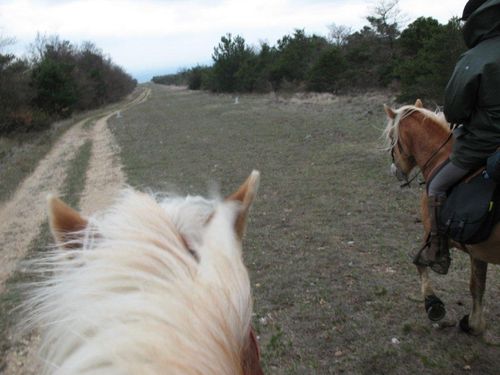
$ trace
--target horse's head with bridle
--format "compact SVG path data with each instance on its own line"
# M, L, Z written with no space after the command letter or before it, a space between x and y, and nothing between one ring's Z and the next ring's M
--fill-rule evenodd
M383 134L386 142L386 148L390 151L392 162L390 169L392 175L396 177L401 182L408 182L408 179L411 172L416 166L416 161L410 150L403 146L404 141L401 137L400 132L400 124L411 112L411 108L397 111L386 105L384 105L384 109L387 115L388 122ZM414 107L420 108L421 102L418 99Z
M383 134L387 149L390 153L392 158L391 173L400 181L406 182L402 186L408 185L416 176L411 179L409 177L413 169L419 167L421 173L427 177L437 164L443 161L450 152L450 142L451 133L447 124L440 116L428 110L424 109L421 101L417 99L416 104L403 106L396 110L384 104L384 109L387 115L388 122Z

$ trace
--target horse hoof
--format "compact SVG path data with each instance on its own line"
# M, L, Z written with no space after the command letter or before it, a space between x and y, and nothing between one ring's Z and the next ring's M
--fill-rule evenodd
M460 324L459 325L462 331L470 335L475 336L479 336L485 333L485 326L483 325L476 327L471 327L469 320L469 315L467 314L460 320Z
M472 334L472 331L469 325L469 315L467 314L461 319L459 325L462 331L469 334Z
M434 295L430 295L425 298L425 309L427 313L428 317L431 321L438 321L442 319L446 314L446 310L444 304L438 297Z

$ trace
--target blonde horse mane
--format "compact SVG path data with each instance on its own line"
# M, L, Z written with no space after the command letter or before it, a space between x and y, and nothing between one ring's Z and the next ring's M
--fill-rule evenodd
M199 197L176 198L170 197L159 200L152 196L130 190L124 192L115 205L101 215L90 218L87 228L62 245L29 264L42 276L42 281L36 282L24 307L28 316L23 325L29 328L39 327L42 335L42 358L45 363L45 374L197 374L230 375L241 374L241 355L250 329L252 306L249 277L242 260L241 243L234 230L234 223L240 208L234 201L210 200Z
M399 130L401 121L410 116L416 112L422 114L426 118L432 119L437 124L441 126L449 132L449 126L442 112L433 112L427 109L413 105L406 105L396 109L389 109L396 115L392 118L389 116L387 124L383 132L382 137L384 140L384 149L388 151L392 149L397 143L399 139Z

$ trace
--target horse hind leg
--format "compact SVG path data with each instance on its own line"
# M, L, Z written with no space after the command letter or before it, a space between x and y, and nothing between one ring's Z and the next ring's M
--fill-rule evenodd
M444 304L435 294L431 284L427 267L417 266L418 271L420 276L421 286L421 291L425 302L424 307L429 319L432 321L438 321L442 319L446 314L446 310Z
M483 315L483 298L486 284L487 266L486 262L471 257L471 266L470 289L472 297L472 310L470 314L464 316L460 322L460 326L463 331L474 335L478 335L484 332L486 326Z

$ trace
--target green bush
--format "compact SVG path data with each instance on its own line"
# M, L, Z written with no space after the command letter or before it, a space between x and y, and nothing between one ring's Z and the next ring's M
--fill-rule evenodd
M53 115L70 115L73 111L78 98L77 86L72 76L75 65L69 62L58 61L48 57L40 62L33 71L32 76L32 84L35 89L36 95L33 102L40 108Z
M172 85L183 86L188 85L189 74L190 70L186 69L183 69L177 73L157 76L153 76L151 80L153 82L157 84Z
M0 134L5 134L24 127L22 124L30 122L30 106L32 98L32 89L30 85L29 75L25 73L29 70L29 64L25 61L16 59L13 55L0 55Z
M322 51L318 59L312 67L308 75L307 88L310 91L325 92L337 92L344 84L342 76L347 67L346 61L342 53L340 48L336 46L332 46Z
M187 76L188 88L192 90L199 90L207 87L207 76L210 72L211 68L204 66L197 66L187 71Z
M91 43L88 42L77 48L68 41L62 41L57 37L49 38L38 36L35 42L34 53L30 61L18 59L12 55L0 54L0 134L40 130L47 127L56 119L69 116L76 110L91 109L120 99L132 91L136 85L136 81L116 65Z
M433 101L439 104L443 102L444 89L448 80L452 73L456 62L466 48L463 41L460 23L458 19L452 19L445 25L441 25L431 18L419 18L402 33L400 40L402 55L396 70L401 84L401 92L398 97L398 101L411 101L418 97Z
M214 62L212 69L212 80L210 80L211 90L217 92L231 92L243 90L248 86L248 81L244 83L243 79L248 79L242 74L237 75L240 70L244 70L250 68L251 64L250 60L254 58L255 54L250 48L246 46L245 41L240 35L233 38L231 34L226 34L226 36L221 37L221 41L216 48L215 46L212 58Z
M283 80L298 84L305 81L312 67L317 61L323 50L330 46L325 38L315 35L307 36L303 30L295 30L294 34L285 36L277 42L276 52L277 56L275 61L271 68L270 78L275 88L280 88L281 84Z

